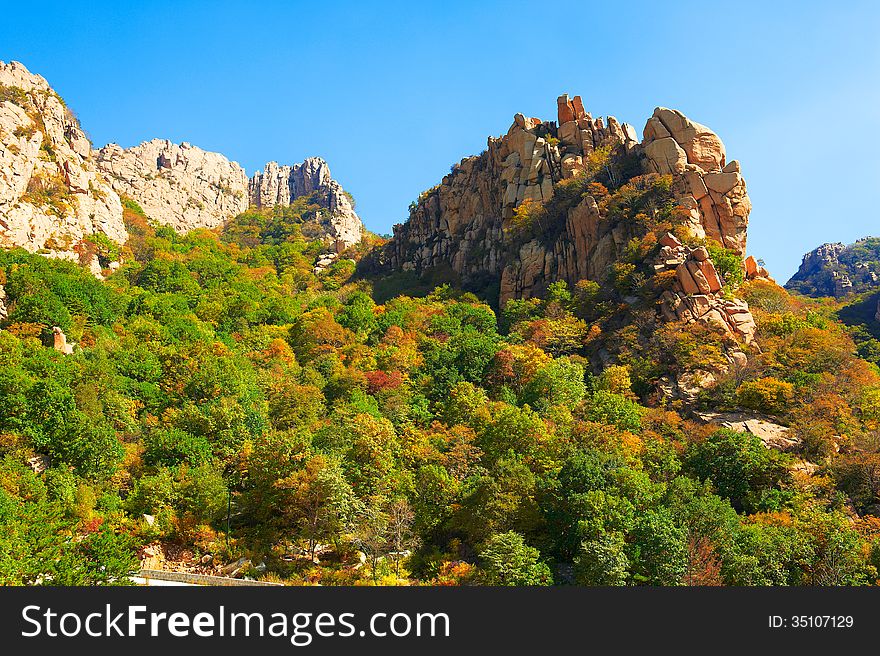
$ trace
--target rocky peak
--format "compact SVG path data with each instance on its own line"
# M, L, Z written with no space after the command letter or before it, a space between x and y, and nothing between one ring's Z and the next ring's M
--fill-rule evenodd
M316 157L291 167L271 163L250 182L241 166L218 153L206 151L191 144L154 139L126 149L112 143L94 151L74 115L42 76L31 74L21 63L0 63L0 247L19 246L51 256L77 260L90 249L79 247L90 235L101 232L119 245L127 240L120 194L137 201L149 217L182 233L196 228L213 228L253 206L287 205L300 196L309 196L327 212L319 218L324 234L332 239L337 251L360 241L364 231L350 197L332 177L326 161ZM97 259L84 263L100 276Z
M842 297L852 293L859 293L873 289L880 285L880 239L868 237L858 240L853 244L848 246L841 243L826 243L804 255L799 269L785 285L790 290L813 296L827 296Z
M282 166L275 162L269 162L262 171L256 173L248 182L248 196L251 206L258 208L266 208L289 205L299 198L311 195L313 201L328 211L320 217L320 221L328 236L335 240L337 251L362 241L364 226L355 211L352 200L339 183L332 179L328 163L319 157L312 157L299 164Z
M691 213L694 233L698 236L711 238L741 255L746 251L746 231L751 205L738 161L726 162L726 152L723 143L710 129L687 118L680 111L659 107L648 120L643 132L642 147L649 169L660 174L672 174L678 202Z
M89 141L76 118L43 77L31 73L19 62L0 63L0 246L21 246L33 252L41 251L69 259L78 259L76 248L83 239L94 233L102 233L119 244L127 239L120 199L96 168Z
M110 144L97 151L95 158L99 170L105 173L116 191L134 199L151 218L180 232L185 232L197 228L212 228L247 209L248 205L246 174L242 167L218 153L209 152L185 142L178 145L167 140L155 139L125 150L116 144Z
M562 95L557 100L557 122L517 114L506 136L488 139L486 152L462 160L437 186L423 193L412 207L408 222L394 227L394 238L382 257L390 268L420 272L448 265L463 283L497 280L501 301L538 295L557 279L573 284L582 279L601 280L633 235L632 226L608 220L596 197L586 192L579 204L562 209L552 232L524 242L511 236L510 224L519 208L528 202L546 206L553 201L557 185L597 167L606 169L610 183L621 183L631 176L649 172L671 176L673 194L693 239L710 238L741 255L745 253L748 216L751 206L737 160L727 162L724 145L714 132L674 110L658 107L645 125L643 142L638 143L634 128L611 117L594 119L585 109L581 98Z

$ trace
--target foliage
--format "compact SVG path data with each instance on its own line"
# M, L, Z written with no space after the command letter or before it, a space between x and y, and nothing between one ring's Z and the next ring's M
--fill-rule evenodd
M492 536L480 553L483 582L488 585L521 586L547 585L552 582L552 576L546 564L540 561L539 551L527 545L520 534L511 531Z
M536 214L550 232L565 209L588 194L628 231L607 280L554 281L536 298L515 299L498 309L457 286L454 277L365 279L347 253L321 274L313 271L327 244L309 236L319 220L314 200L241 215L217 230L194 230L184 236L152 223L136 203L123 198L129 241L122 246L90 238L86 251L124 264L101 281L78 265L16 250L0 251L0 274L9 313L0 330L0 577L8 583L122 583L136 563L135 549L148 540L229 563L244 554L278 581L313 584L404 583L530 585L573 580L582 585L700 585L863 584L876 582L875 526L879 512L880 376L876 368L871 330L844 326L847 304L801 299L766 281L738 282L741 262L724 251L713 255L726 285L748 300L758 325L757 343L748 345L703 323L659 322L655 302L663 288L643 263L668 231L685 238L667 176L623 176L619 155L599 156L592 174L563 186ZM756 437L688 420L690 409L773 413L803 445L792 457L768 448ZM69 356L51 348L54 325L79 347ZM671 392L695 380L709 381L685 403Z

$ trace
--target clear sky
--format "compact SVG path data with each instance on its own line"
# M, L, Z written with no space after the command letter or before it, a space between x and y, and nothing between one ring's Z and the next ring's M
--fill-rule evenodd
M796 270L802 254L823 242L879 235L880 150L876 138L880 116L880 3L870 2L575 2L320 2L111 2L5 2L0 30L0 61L17 60L46 77L77 113L96 146L114 141L126 147L154 137L190 142L239 162L251 174L269 160L292 164L314 154L327 158L334 176L356 197L358 211L369 228L382 234L406 218L408 202L440 179L455 161L484 149L487 136L505 134L516 111L553 120L559 93L580 94L593 115L611 114L641 130L656 105L677 108L720 134L730 158L740 159L754 207L749 228L749 252L766 260L770 272L783 282Z

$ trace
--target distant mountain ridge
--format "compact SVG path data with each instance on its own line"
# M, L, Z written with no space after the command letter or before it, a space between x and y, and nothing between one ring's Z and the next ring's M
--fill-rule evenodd
M826 243L804 255L801 266L785 285L788 290L815 297L830 296L840 298L852 294L862 293L880 287L880 238L867 237L847 246L841 243Z
M83 241L105 237L120 245L128 239L120 196L126 196L137 202L151 219L181 232L199 228L214 228L250 208L269 205L258 198L251 204L253 180L249 180L243 168L219 153L209 152L188 143L177 144L157 138L127 149L111 143L95 151L74 114L43 77L31 73L21 62L0 63L0 246L20 247L52 257L82 261ZM319 223L337 251L359 242L364 233L363 225L342 185L331 178L328 164L319 158L310 158L305 162L285 169L317 168L321 173L319 184L307 191L289 185L281 202L289 204L300 192L314 194L311 201L326 209ZM101 268L93 261L83 262L99 273Z

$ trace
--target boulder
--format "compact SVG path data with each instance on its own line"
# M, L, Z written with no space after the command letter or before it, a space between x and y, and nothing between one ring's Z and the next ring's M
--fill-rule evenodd
M685 152L673 138L669 137L655 140L645 146L645 153L654 171L662 175L683 173L687 162L687 157Z

